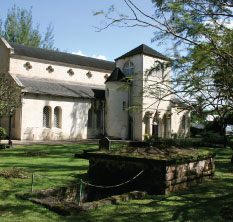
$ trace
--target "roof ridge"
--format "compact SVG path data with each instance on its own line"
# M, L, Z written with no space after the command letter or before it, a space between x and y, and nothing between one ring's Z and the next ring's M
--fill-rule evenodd
M142 44L124 54L121 56L115 59L115 61L119 59L120 59L132 56L139 54L143 54L157 58L159 58L167 60L170 58L168 58L162 54L150 47L145 44Z
M30 48L36 49L37 51L37 49L50 52L54 53L58 53L70 55L80 57L84 57L90 59L103 61L108 62L115 63L112 61L101 59L95 58L88 56L84 56L71 53L62 51L49 49L43 48L32 46L22 44L11 42L9 43L12 48L12 45L11 44L20 46Z
M83 56L70 53L57 51L46 49L34 47L32 46L24 45L16 43L9 43L11 47L12 47L14 51L13 55L19 55L34 58L41 59L69 64L95 68L99 69L112 71L115 67L115 62L106 60Z

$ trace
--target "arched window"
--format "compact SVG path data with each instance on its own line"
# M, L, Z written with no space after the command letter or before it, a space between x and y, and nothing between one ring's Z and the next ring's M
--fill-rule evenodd
M124 65L123 69L123 73L127 76L132 76L134 73L134 65L131 61L127 61Z
M101 116L101 112L99 109L96 114L96 126L97 128L101 128L101 118L102 120Z
M182 130L185 130L186 120L185 115L183 115L182 120Z
M88 128L92 128L93 126L93 120L92 109L89 109L88 114Z
M153 119L152 128L152 135L157 138L159 135L159 121L156 117Z
M55 107L54 112L54 117L53 126L57 128L61 128L61 123L62 115L62 111L60 107Z
M45 106L43 109L43 127L50 128L51 124L50 125L51 121L51 108L49 106Z

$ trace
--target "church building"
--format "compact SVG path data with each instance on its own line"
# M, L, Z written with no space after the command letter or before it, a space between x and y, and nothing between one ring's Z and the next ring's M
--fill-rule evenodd
M152 135L156 137L170 138L175 137L189 137L190 112L184 109L184 105L178 100L166 95L164 100L157 101L155 96L162 92L157 88L152 88L152 94L145 89L152 86L149 84L162 76L161 70L154 72L146 78L146 73L159 62L167 61L166 57L153 49L143 44L128 52L116 58L114 62L66 53L27 46L8 42L1 37L0 42L0 77L9 79L10 84L18 89L21 96L21 102L12 119L11 126L12 138L20 140L75 140L93 138L100 138L104 136L114 139L126 139L142 141L146 137ZM0 119L0 125L9 130L9 119L5 117ZM166 72L171 78L171 69L167 68Z

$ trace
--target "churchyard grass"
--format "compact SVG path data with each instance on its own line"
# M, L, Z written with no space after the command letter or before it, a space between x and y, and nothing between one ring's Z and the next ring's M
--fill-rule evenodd
M217 153L216 158L216 172L214 178L205 183L193 186L191 189L177 192L169 195L149 196L141 200L136 200L124 202L116 205L107 206L70 216L62 216L50 211L39 205L16 198L17 193L31 190L31 175L35 172L34 184L33 188L36 190L74 182L79 178L85 179L88 166L88 160L74 159L74 154L80 152L84 149L88 149L97 148L97 145L87 144L71 145L41 145L14 147L12 149L0 150L0 222L40 222L53 222L79 221L92 222L97 221L101 222L105 221L118 222L126 221L141 222L161 221L165 222L172 221L194 221L201 222L226 221L221 216L221 208L226 206L225 210L223 214L227 215L228 207L233 206L233 166L229 163L232 153L231 149L217 148L203 148ZM21 178L28 176L25 180ZM20 177L20 178L15 178L11 176ZM116 148L119 144L114 145ZM232 222L232 219L227 220Z

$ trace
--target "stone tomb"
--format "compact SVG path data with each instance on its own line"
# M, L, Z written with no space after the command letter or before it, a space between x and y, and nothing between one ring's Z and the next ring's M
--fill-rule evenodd
M213 177L215 170L214 158L215 154L210 152L202 152L191 149L181 149L172 147L174 148L163 150L155 148L130 148L116 149L109 152L98 151L94 152L86 152L82 154L77 154L76 158L84 158L89 160L89 168L88 173L91 183L96 185L109 186L120 184L134 177L142 171L142 174L125 185L115 188L106 190L106 189L92 191L100 194L102 190L106 195L106 196L123 193L135 190L145 191L149 194L167 194L171 192L186 188L193 184L204 181L202 179Z

